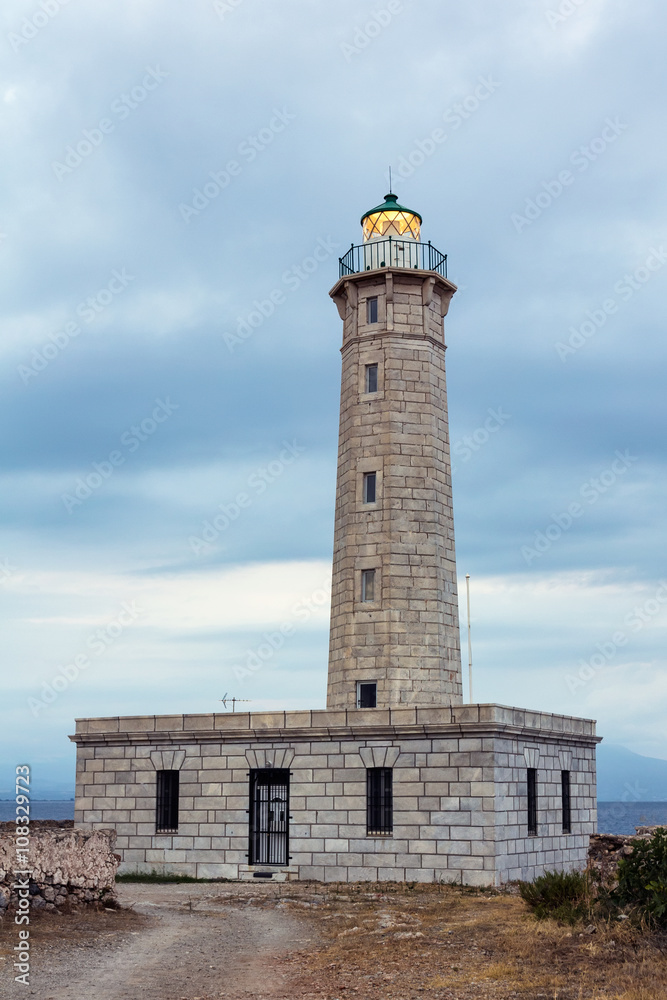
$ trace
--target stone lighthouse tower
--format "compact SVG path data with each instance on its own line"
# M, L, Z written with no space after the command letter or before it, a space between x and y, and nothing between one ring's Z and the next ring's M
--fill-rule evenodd
M342 376L327 707L331 709L445 706L462 703L462 692L445 366L444 318L456 288L447 278L447 258L429 243L420 242L421 216L399 204L391 192L382 204L362 216L363 243L352 247L340 261L340 279L330 292L343 322Z
M124 871L166 870L203 878L377 882L396 881L498 885L516 879L531 880L549 870L585 869L596 821L595 722L495 704L462 704L443 321L456 288L447 278L447 257L420 239L421 218L389 196L362 217L363 239L340 260L340 278L331 292L343 322L342 381L328 696L327 709L255 712L211 710L203 714L78 719L73 740L78 744L75 822L86 830L115 828Z

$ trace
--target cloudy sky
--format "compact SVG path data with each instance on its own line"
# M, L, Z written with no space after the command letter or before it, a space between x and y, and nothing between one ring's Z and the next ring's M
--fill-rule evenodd
M360 240L359 216L385 195L389 163L400 200L424 215L423 236L449 255L449 275L459 286L446 323L459 575L472 574L475 698L596 718L602 735L639 753L667 758L665 631L667 619L664 300L667 289L664 111L666 10L650 0L473 0L463 5L430 0L325 4L307 0L70 0L5 0L2 6L0 257L2 326L0 596L2 604L2 706L0 791L8 788L15 763L32 763L38 790L71 790L75 716L215 711L227 691L256 709L324 707L340 362L340 320L327 294L346 246ZM267 656L267 639L287 623L294 633Z

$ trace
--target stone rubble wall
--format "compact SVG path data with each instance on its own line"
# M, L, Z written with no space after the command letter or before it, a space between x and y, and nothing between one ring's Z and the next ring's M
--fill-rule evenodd
M31 823L28 869L32 870L30 881L31 910L54 911L80 905L115 906L115 878L120 858L113 853L116 840L116 831L108 829L85 831L65 827ZM15 909L18 898L14 872L16 865L14 823L2 823L0 827L0 916L9 909Z
M615 877L618 867L619 861L633 853L633 843L639 840L647 840L651 838L657 829L662 828L657 826L637 826L635 835L597 834L592 835L590 839L589 856L589 865L600 872L606 880Z

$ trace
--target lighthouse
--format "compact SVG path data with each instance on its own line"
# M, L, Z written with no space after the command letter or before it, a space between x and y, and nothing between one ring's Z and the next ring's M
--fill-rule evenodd
M445 318L456 287L448 278L446 255L422 238L422 217L391 194L361 217L361 239L339 260L339 277L331 292L342 322L342 374L327 708L221 712L215 701L208 712L78 719L72 739L77 745L76 824L83 829L116 829L123 871L165 870L200 878L439 883L498 885L513 879L529 880L547 871L585 869L596 816L595 721L492 703L462 704L462 692L445 366Z
M384 202L361 216L362 241L339 260L340 278L330 292L343 324L342 369L327 708L375 708L443 706L462 703L462 691L446 384L444 319L457 286L447 279L447 258L430 243L421 242L422 216L398 203L396 194L388 193Z

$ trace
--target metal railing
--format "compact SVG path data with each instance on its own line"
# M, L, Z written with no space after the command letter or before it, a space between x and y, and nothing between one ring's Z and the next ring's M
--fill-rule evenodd
M339 259L339 277L386 267L398 267L434 271L447 278L447 255L440 252L430 242L424 243L389 236L386 240L372 240L360 245L352 245L345 255Z

